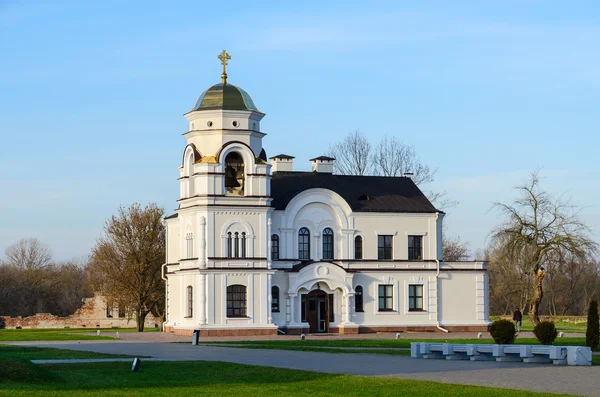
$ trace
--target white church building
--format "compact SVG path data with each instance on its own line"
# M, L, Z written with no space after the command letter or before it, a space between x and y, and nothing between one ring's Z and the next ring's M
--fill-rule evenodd
M226 66L229 55L224 51L219 57L223 65L222 81L203 92L191 110L185 116L189 124L179 172L180 197L176 213L165 218L167 233L166 263L163 267L167 298L165 330L186 336L199 329L201 336L266 335L310 333L359 333L414 330L449 331L486 330L489 323L487 262L446 262L442 260L442 221L444 214L433 205L409 177L351 176L334 174L334 158L322 156L311 159L312 172L294 171L294 156L281 154L268 158L262 144L267 135L261 128L262 114L246 91L227 82Z

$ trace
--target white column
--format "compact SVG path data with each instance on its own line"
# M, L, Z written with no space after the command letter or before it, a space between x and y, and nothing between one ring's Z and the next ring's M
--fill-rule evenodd
M266 246L266 247L267 268L271 270L272 264L272 260L271 253L272 247L271 236L272 222L270 216L267 221ZM271 276L269 274L269 298L270 296L270 278ZM271 313L269 308L269 324L271 321Z
M346 294L346 307L344 323L349 323L351 322L352 302L352 295L348 294L347 296Z
M286 323L289 324L291 323L291 309L290 311L291 305L291 301L290 296L286 294Z
M198 232L197 234L198 258L200 270L206 268L206 217L199 215L198 218ZM203 293L205 293L204 288L202 288Z
M199 278L199 282L197 288L199 291L199 303L198 307L199 325L203 325L207 324L206 313L206 274L200 272Z
M248 305L247 309L248 313L247 313L251 323L255 323L255 301L254 290L255 276L254 274L250 274L248 278Z
M291 319L290 324L296 324L296 319L295 306L296 296L290 296L290 307Z
M321 259L321 255L320 253L321 249L320 238L320 234L315 233L314 239L313 240L314 244L314 248L312 249L311 256L314 261L317 261Z
M272 323L272 296L271 292L272 284L272 275L268 273L267 278L267 323L270 324Z

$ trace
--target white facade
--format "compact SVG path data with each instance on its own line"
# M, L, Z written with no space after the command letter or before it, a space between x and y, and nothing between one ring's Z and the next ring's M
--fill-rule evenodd
M180 201L176 214L166 218L167 234L167 255L164 273L167 296L167 330L187 335L198 328L204 335L276 334L278 329L288 333L313 332L342 332L347 333L420 329L485 329L488 324L488 277L485 262L442 262L441 231L443 212L366 212L354 210L341 195L325 187L307 189L295 194L283 208L276 208L271 192L271 164L267 163L261 142L266 135L259 130L263 114L254 110L221 109L199 109L186 114L189 124L180 172ZM312 160L315 173L332 173L332 160ZM291 156L276 159L279 177L292 170ZM363 248L357 253L358 243Z

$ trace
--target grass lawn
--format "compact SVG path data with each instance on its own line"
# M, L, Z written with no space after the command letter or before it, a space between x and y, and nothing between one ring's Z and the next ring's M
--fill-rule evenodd
M359 340L317 340L313 339L305 340L280 340L258 341L212 342L203 342L203 344L217 344L224 345L231 344L246 345L267 348L306 347L339 347L354 348L358 347L363 348L410 348L410 342L448 343L467 344L465 343L486 344L491 344L495 343L492 338L484 339L406 339L384 339L380 340L374 339L369 340L365 339ZM554 345L567 346L585 346L585 338L556 338ZM515 344L539 344L539 341L535 338L516 338Z
M3 383L20 382L26 381L26 383L40 381L46 379L44 370L29 361L33 359L74 359L126 357L131 357L126 355L115 355L98 353L81 351L63 350L59 349L0 345L0 391Z
M98 353L92 352L50 348L43 348L24 346L0 345L0 361L32 360L33 359L75 359L96 358L131 357L127 355L121 355Z
M67 340L110 340L115 338L107 336L85 335L82 333L94 333L99 330L102 332L136 332L135 328L99 328L95 329L89 328L59 328L55 329L0 329L0 342L5 341L44 341ZM159 328L149 328L143 332L157 332Z
M562 317L557 317L552 319L554 322L555 326L559 332L585 333L587 325L585 317L573 317L566 316ZM523 316L521 331L533 331L533 325L530 320L528 316ZM501 318L500 316L491 316L489 320L493 321L497 320ZM549 318L542 316L541 320L551 320ZM512 319L512 316L507 317L505 315L504 318Z
M317 373L304 371L216 362L146 362L142 361L140 371L136 373L130 371L130 363L113 363L69 364L27 367L27 372L14 373L9 376L0 376L0 396L52 397L57 396L70 397L74 395L86 397L99 396L183 396L199 394L210 396L397 396L494 396L559 396L559 395L472 386L454 385L423 381Z

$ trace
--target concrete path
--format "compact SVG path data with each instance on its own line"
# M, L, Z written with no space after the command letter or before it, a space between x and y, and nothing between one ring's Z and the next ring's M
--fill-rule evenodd
M519 389L544 392L572 394L586 396L600 396L600 390L597 380L600 376L600 367L575 367L513 363L481 362L414 359L408 357L371 354L332 354L328 353L250 349L245 349L211 346L196 346L180 343L141 343L102 341L82 341L78 343L63 343L43 342L29 343L41 347L50 347L113 354L142 355L165 360L199 360L220 361L322 372L357 375L392 377L427 380L449 383L487 386L500 388Z

